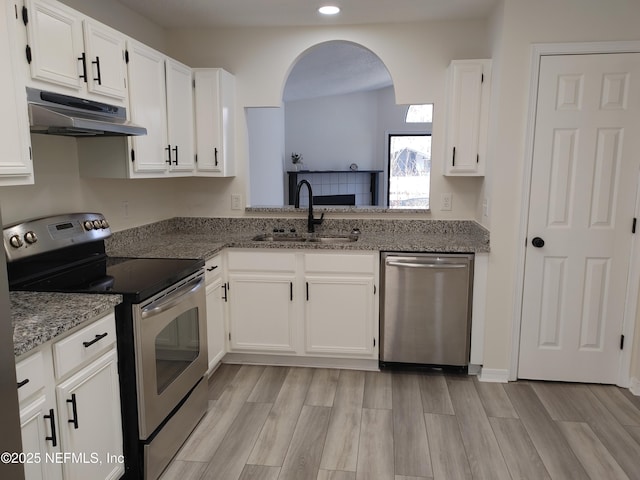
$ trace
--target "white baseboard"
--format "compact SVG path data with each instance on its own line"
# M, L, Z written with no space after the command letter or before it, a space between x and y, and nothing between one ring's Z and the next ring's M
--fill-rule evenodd
M476 376L480 375L481 369L482 371L482 367L481 365L473 364L469 364L468 367L468 375L476 375Z
M330 368L350 369L376 371L380 370L378 359L352 359L328 357L309 357L297 356L235 353L231 352L225 355L223 363L282 366L305 367Z
M480 374L478 376L478 380L482 382L503 383L508 383L509 375L509 371L505 369L491 369L481 368Z
M633 377L630 380L629 390L632 394L636 396L640 396L640 379Z

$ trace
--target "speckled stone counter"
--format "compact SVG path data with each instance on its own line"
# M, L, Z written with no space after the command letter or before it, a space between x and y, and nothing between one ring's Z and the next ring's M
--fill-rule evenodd
M181 217L166 220L116 233L106 241L107 252L113 256L169 258L196 258L207 259L226 248L317 249L455 253L480 253L489 251L489 232L475 221L338 218L327 218L316 230L321 235L349 234L355 227L361 231L357 242L331 244L304 242L262 242L252 240L256 235L277 229L288 233L293 230L306 235L307 223L305 212L301 211L298 217L217 218ZM20 355L84 322L105 313L121 301L120 295L110 295L11 292L12 316L14 327L15 354Z
M120 295L50 293L36 292L24 292L12 291L10 295L12 324L14 328L14 355L19 356L70 330L76 326L106 314L123 300Z
M321 235L349 234L356 227L361 233L357 242L331 244L306 242L262 242L252 240L257 234L272 232L274 228L286 232L294 231L306 234L306 218L198 218L180 217L137 228L115 233L107 242L107 250L110 255L191 258L209 258L225 248L252 248L362 250L450 253L480 253L489 251L489 232L474 221L399 220L355 219L326 219L316 232Z

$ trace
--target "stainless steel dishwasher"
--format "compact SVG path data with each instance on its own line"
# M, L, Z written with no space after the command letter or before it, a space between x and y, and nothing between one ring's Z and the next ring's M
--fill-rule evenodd
M381 261L381 336L380 363L382 367L397 363L467 367L469 362L473 265L474 254L406 254L383 251Z

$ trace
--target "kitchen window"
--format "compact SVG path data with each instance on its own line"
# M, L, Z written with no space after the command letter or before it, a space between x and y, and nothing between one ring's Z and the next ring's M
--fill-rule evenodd
M429 204L431 160L431 134L388 134L388 208L410 208L429 209Z
M405 123L432 123L433 111L433 104L416 104L408 106L405 118Z

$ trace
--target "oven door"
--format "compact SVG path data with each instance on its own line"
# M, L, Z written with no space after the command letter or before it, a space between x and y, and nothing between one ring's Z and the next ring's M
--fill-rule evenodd
M133 306L134 332L136 353L139 420L140 439L146 440L169 415L205 374L207 367L206 303L203 273L199 272L144 302Z

